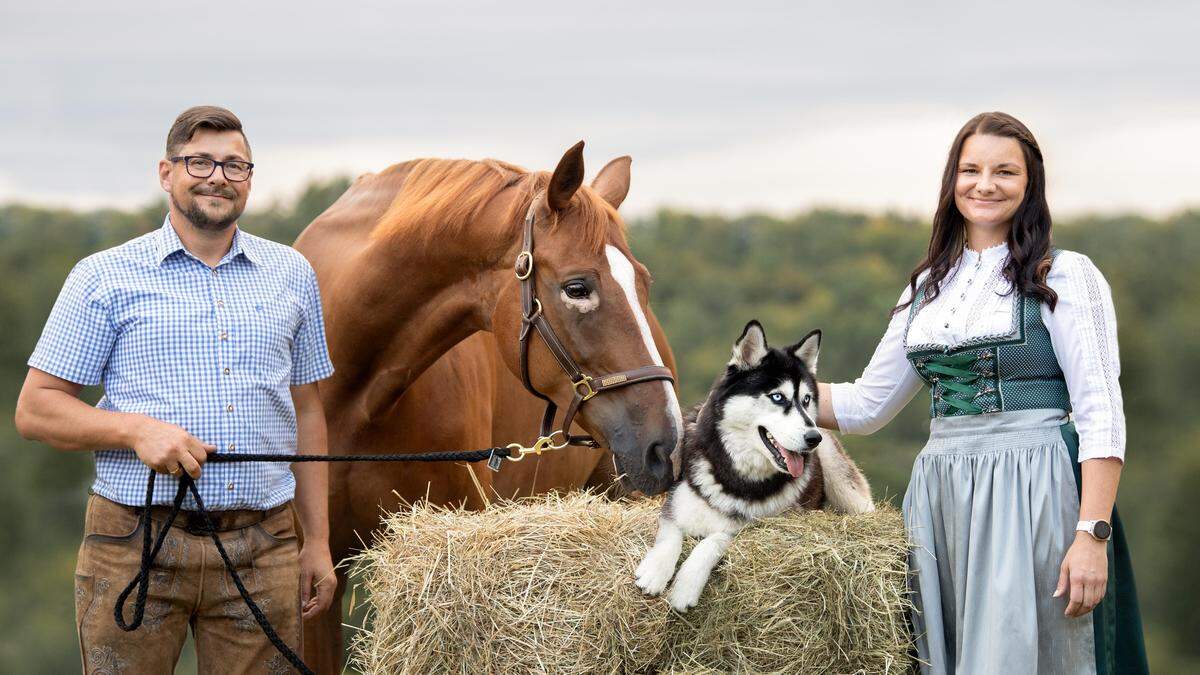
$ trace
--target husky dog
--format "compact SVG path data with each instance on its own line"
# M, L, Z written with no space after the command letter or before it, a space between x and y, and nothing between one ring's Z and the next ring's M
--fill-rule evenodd
M815 378L821 334L815 329L794 345L781 349L769 348L761 324L751 320L734 346L731 360L704 402L689 413L685 422L681 478L670 490L660 513L657 539L636 571L636 583L647 595L661 594L672 576L680 554L684 535L703 538L681 566L668 600L672 607L681 613L696 605L711 572L738 531L756 519L779 514L793 507L816 509L827 505L838 512L861 513L875 510L870 489L865 478L834 437L822 433L815 425L818 392Z

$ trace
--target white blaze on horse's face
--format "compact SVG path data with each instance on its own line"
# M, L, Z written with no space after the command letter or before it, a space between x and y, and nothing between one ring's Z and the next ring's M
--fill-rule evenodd
M663 366L664 364L653 337L650 327L637 296L636 281L636 274L633 266L623 252L614 246L606 245L605 251L611 274L623 291L639 329L649 355L654 365ZM675 437L681 441L683 426L681 409L671 382L663 381L657 383L665 389L668 416L674 426ZM671 456L674 464L678 455L677 448L671 448Z

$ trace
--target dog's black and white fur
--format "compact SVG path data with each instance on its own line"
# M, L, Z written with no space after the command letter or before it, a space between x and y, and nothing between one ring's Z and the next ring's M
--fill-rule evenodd
M703 538L681 566L668 599L672 607L681 612L695 606L713 568L723 556L734 535L753 520L782 513L792 507L817 508L828 506L839 512L860 513L875 510L867 481L834 437L822 433L815 425L818 392L815 379L821 331L812 331L799 342L783 349L769 348L761 324L752 320L734 345L732 359L703 404L696 407L685 420L681 480L672 487L661 511L656 541L636 571L636 583L646 594L661 594L673 575L685 535Z

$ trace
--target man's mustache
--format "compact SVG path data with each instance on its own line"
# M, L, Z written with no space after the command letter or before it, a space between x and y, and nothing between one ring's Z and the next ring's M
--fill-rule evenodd
M233 189L228 187L220 188L210 188L197 186L191 190L194 194L206 196L217 196L226 198L232 200L236 198L236 193Z

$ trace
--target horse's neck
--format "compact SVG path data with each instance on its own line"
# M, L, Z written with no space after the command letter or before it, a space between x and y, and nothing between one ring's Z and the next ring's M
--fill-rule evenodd
M496 263L460 253L471 250L469 242L456 241L453 246L422 247L398 241L370 247L339 275L341 279L331 291L328 316L331 355L338 370L328 386L341 392L335 398L354 408L369 420L386 412L400 395L432 364L455 345L477 331L490 329L490 320L502 282Z

